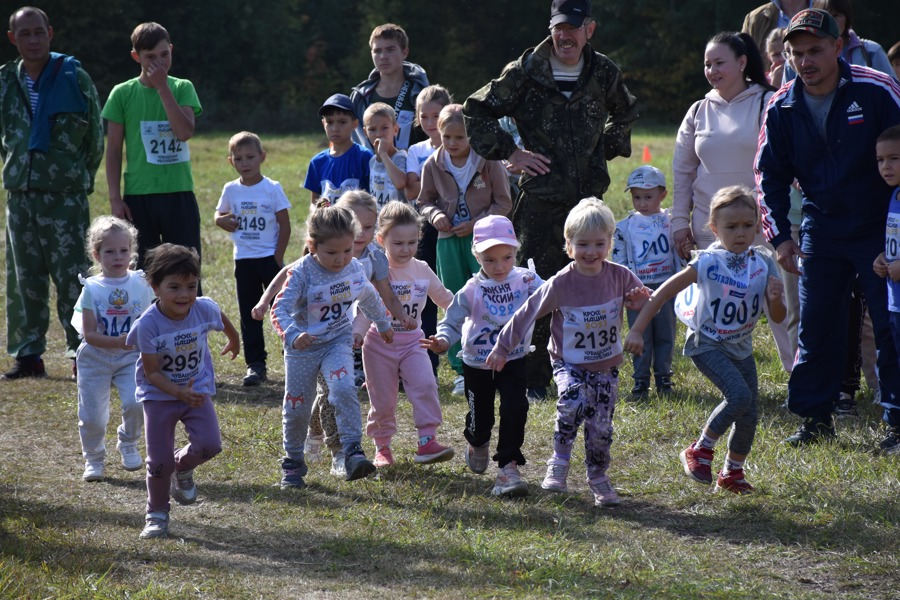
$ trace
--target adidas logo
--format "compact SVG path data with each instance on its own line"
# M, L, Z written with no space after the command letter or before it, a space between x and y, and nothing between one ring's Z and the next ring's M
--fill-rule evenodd
M857 112L862 112L862 108L854 101L848 108L846 112L848 113Z

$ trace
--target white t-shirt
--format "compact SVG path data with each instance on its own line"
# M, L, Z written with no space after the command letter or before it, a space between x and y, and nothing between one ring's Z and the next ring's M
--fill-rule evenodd
M472 220L472 216L467 205L465 198L467 188L476 172L476 164L478 160L478 156L471 148L469 154L466 164L461 167L457 167L453 163L448 152L443 154L446 167L453 176L458 188L458 198L456 211L451 220L451 225L456 226L463 222Z
M280 183L264 176L261 182L251 186L242 185L239 178L226 184L215 210L223 213L231 213L237 217L239 222L238 229L230 234L234 245L234 260L242 259L263 258L273 256L276 249L279 233L279 228L276 217L278 211L290 209L291 205Z
M413 145L408 149L407 153L406 172L415 174L421 178L422 169L425 162L437 149L439 146L433 146L430 139L429 139L417 143Z

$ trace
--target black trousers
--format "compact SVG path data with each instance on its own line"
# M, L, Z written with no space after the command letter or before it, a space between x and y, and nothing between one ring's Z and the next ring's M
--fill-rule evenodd
M474 368L463 363L466 397L468 401L469 410L466 416L465 439L473 446L479 446L489 442L494 422L494 402L496 392L500 393L500 403L499 414L500 418L497 451L492 458L501 468L514 460L519 466L527 464L525 458L521 451L525 435L525 428L529 406L526 396L526 360L522 358L508 362L501 372Z
M281 267L276 262L274 256L260 258L235 260L235 267L234 271L240 319L240 328L246 364L250 366L265 368L267 356L263 329L264 321L258 321L252 318L251 311L261 297L266 288L279 272Z
M438 232L431 224L426 222L423 227L417 250L416 258L425 261L432 270L436 272L436 247ZM436 304L428 297L421 313L422 329L426 337L436 334L438 309ZM428 355L436 376L439 360L438 356L429 350Z

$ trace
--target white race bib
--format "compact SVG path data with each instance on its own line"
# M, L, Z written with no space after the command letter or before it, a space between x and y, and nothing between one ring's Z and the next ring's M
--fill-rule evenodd
M889 212L887 217L886 232L885 258L889 261L894 261L900 259L900 252L898 252L898 246L900 246L900 213Z
M315 336L329 334L351 325L353 314L352 308L355 300L360 294L366 283L364 276L361 272L347 278L316 286L310 286L307 293L308 327L308 334Z
M664 213L652 216L634 215L629 219L634 221L629 230L631 245L630 252L633 259L635 273L644 284L654 284L661 283L673 275L676 267L671 247L670 224Z
M623 353L620 330L622 315L621 300L614 300L605 304L586 307L560 307L564 319L563 326L563 358L567 363L580 364L601 361Z
M278 230L276 226L275 203L270 197L250 200L239 200L233 208L233 213L238 221L238 229L232 233L233 240L249 243L275 247L277 243Z
M170 333L159 336L154 341L158 349L158 358L160 370L173 383L180 386L186 385L189 381L198 379L204 362L204 357L208 347L207 338L209 332L205 329L181 331L174 333Z
M145 151L147 162L156 165L166 165L190 161L190 155L188 143L182 141L175 137L168 121L141 121L141 136Z
M421 311L424 307L427 300L428 286L428 280L424 279L416 279L418 280L396 281L391 280L390 284L394 292L401 304L406 315L414 319L419 320ZM407 331L400 321L393 317L392 324L394 331L401 332Z

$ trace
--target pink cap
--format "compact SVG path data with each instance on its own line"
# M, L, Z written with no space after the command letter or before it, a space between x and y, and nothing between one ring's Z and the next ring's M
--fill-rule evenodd
M521 245L516 238L515 232L511 221L506 217L495 215L490 215L477 221L474 226L473 231L473 246L475 251L482 252L496 245L509 245L517 248Z

